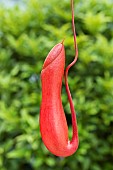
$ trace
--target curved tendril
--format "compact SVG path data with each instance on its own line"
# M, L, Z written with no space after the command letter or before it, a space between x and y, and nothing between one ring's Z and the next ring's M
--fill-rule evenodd
M72 115L72 120L73 134L73 138L75 138L77 134L76 129L77 131L77 127L76 116L74 106L71 95L70 90L68 84L68 80L67 78L69 69L76 63L78 56L78 49L76 39L75 22L74 24L74 4L73 0L71 0L71 4L72 16L72 27L74 39L74 45L75 53L75 57L72 63L70 63L67 67L65 71L65 81L66 91L68 96L69 104L70 102L70 107ZM73 139L72 140L73 142Z

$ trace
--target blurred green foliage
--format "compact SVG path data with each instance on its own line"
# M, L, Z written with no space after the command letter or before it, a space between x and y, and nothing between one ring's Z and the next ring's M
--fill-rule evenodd
M79 52L79 59L73 68L71 68L68 79L77 114L80 145L79 143L79 148L75 154L67 158L60 158L53 155L47 150L41 140L39 129L39 113L41 98L41 90L40 73L45 58L52 47L57 43L61 42L64 37L65 39L66 57L66 66L73 60L74 53L73 42L73 36L71 28L71 19L70 0L40 0L30 0L25 2L24 8L16 6L12 8L7 8L0 5L0 170L59 170L63 169L68 170L111 170L113 167L113 2L109 0L85 0L75 0L75 14L77 37ZM69 133L70 139L72 134L71 123L71 115L64 85L63 84L62 96L64 108L69 126Z

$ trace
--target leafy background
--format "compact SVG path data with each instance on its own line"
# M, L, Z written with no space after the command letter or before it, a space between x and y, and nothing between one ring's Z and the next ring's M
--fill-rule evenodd
M65 38L66 60L66 66L73 60L74 55L73 40L73 36L71 28L71 21L70 0L40 0L28 0L19 5L8 7L0 5L0 170L56 170L79 170L111 170L113 167L113 0L99 0L75 0L75 16L78 46L79 50L79 58L77 62L70 71L68 80L77 114L79 137L80 142L78 150L75 154L67 158L62 158L54 156L47 150L42 142L39 130L39 113L41 98L41 90L40 73L45 58L52 47L57 43L61 42L63 38ZM62 96L63 104L69 127L69 136L72 137L71 120L71 115L64 85L63 83Z

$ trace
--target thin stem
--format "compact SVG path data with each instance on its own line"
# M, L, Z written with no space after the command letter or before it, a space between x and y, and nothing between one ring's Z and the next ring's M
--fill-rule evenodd
M72 26L74 41L75 56L75 57L72 63L70 63L67 67L65 71L65 81L66 91L68 96L69 104L70 102L70 107L72 115L72 121L73 135L72 141L76 138L78 139L77 125L76 118L76 113L74 107L74 106L71 95L70 90L68 85L68 81L67 76L68 76L68 72L70 68L71 67L76 63L78 56L78 49L76 39L76 34L74 20L74 4L73 0L71 0L71 4L72 16Z
M76 32L75 28L74 15L74 4L73 0L71 0L71 4L72 16L72 27L74 38L74 44L75 52L75 56L79 57L78 56L78 50L76 38Z

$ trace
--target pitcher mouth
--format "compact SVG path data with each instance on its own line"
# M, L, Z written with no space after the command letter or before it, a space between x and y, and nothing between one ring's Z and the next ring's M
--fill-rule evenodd
M49 65L58 57L62 50L63 44L62 42L58 44L53 47L47 56L44 63L42 70L43 70Z

